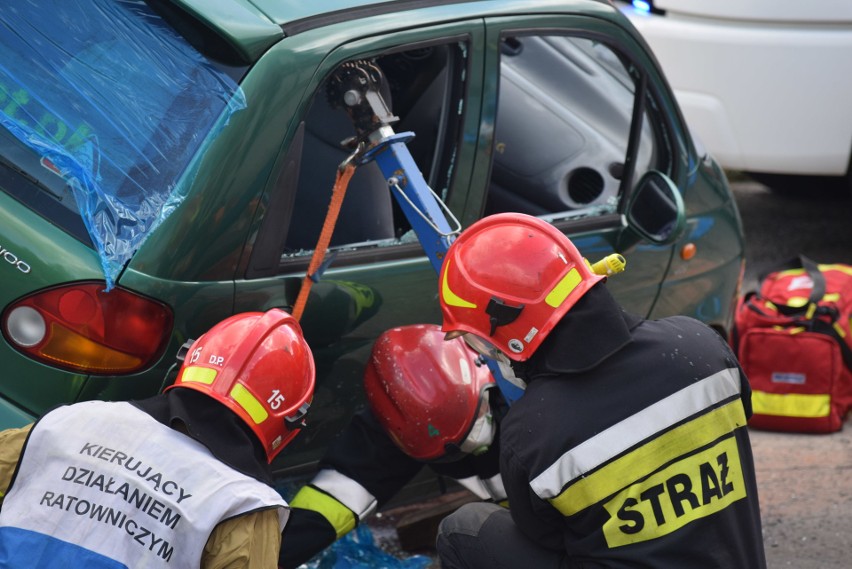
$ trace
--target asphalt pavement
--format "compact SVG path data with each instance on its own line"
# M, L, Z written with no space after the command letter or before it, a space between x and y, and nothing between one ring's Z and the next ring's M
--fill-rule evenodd
M852 418L848 417L841 432L820 435L770 432L751 429L768 569L852 569ZM840 262L852 265L852 194L816 184L805 192L781 195L743 177L731 174L732 185L744 224L747 266L744 290L755 288L759 277L781 263L802 253L820 263ZM370 525L381 547L402 559L412 554L401 549L395 526L425 511L438 511L465 499L463 491L427 502L402 507L382 513ZM432 550L426 548L415 552L428 558L428 567L439 567Z
M769 569L849 569L852 565L852 420L848 417L841 432L823 435L780 433L751 430L766 553ZM852 263L852 198L849 193L814 181L813 186L796 194L779 195L758 184L732 175L734 193L740 210L746 236L746 291L756 288L759 277L783 262L802 254L820 263Z

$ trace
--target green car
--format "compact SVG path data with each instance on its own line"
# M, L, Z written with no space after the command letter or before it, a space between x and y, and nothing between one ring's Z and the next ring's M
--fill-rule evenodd
M405 144L427 183L462 228L487 214L512 210L542 217L570 236L590 262L617 251L627 259L627 271L608 280L610 289L628 309L652 318L681 313L701 319L723 334L728 330L744 266L743 227L725 175L715 161L695 146L655 57L627 19L608 2L588 0L411 0L407 1L167 0L30 0L0 4L0 368L0 428L22 426L57 404L93 399L117 400L152 396L173 379L180 346L232 313L293 307L325 221L337 168L350 157L354 128L334 81L340 71L366 64L381 71L381 98L393 116L392 131L416 135ZM375 337L392 326L440 322L436 275L389 183L373 161L359 166L349 185L323 265L300 320L317 362L317 387L306 428L274 466L281 477L307 476L329 442L363 405L362 372Z

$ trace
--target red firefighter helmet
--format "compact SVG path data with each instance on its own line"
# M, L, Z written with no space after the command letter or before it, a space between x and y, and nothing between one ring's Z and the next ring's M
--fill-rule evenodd
M187 388L199 391L221 403L238 415L252 430L262 443L269 462L286 446L299 431L313 395L315 382L315 368L311 351L304 339L297 321L288 313L278 309L262 312L250 312L234 315L218 323L194 342L189 349L175 383L166 389Z
M471 225L449 248L439 276L440 299L444 332L464 332L473 334L489 342L512 360L523 361L531 356L561 318L590 288L604 277L593 273L586 261L568 238L548 222L532 216L515 213L501 213L484 218Z
M451 458L455 450L475 453L490 443L494 428L488 405L487 389L494 386L494 380L486 366L477 365L477 354L460 339L444 341L444 335L438 325L410 325L385 331L375 342L364 376L364 385L369 405L375 416L398 447L411 457L424 461Z

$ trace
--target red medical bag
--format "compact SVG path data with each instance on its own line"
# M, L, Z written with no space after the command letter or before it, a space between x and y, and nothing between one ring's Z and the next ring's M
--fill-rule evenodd
M736 313L731 344L751 384L753 413L748 425L756 428L777 431L824 433L841 430L846 415L852 407L852 332L850 320L852 316L852 266L843 264L817 264L805 257L800 257L786 269L773 272L760 280L759 291L749 293L740 299Z

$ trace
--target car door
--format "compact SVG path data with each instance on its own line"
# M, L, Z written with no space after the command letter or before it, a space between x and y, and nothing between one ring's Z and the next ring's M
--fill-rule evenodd
M235 311L277 306L290 310L294 305L326 218L337 169L352 151L340 142L356 133L351 122L328 87L336 71L368 62L380 69L385 78L381 93L392 113L400 119L392 125L395 132L414 132L416 136L406 145L431 188L457 213L467 200L478 128L484 37L482 21L478 20L374 36L344 44L325 58L309 87L292 142L283 151L281 171L271 191L268 219L264 219L244 279L236 282ZM362 374L375 337L390 328L404 324L440 322L437 294L437 276L393 198L390 187L375 163L361 164L350 181L331 238L325 266L314 282L300 321L317 363L317 385L309 424L276 467L281 475L298 474L302 466L309 465L363 404Z
M642 49L622 28L592 17L547 16L508 19L494 18L487 20L487 57L480 148L475 174L489 180L481 201L467 203L465 222L478 216L505 211L519 211L545 218L571 237L584 256L592 262L616 251L628 259L625 273L609 278L609 288L627 309L643 315L650 314L671 260L673 247L644 241L626 225L624 215L627 201L640 177L653 169L677 181L682 178L684 154L666 110L649 78L641 62Z

